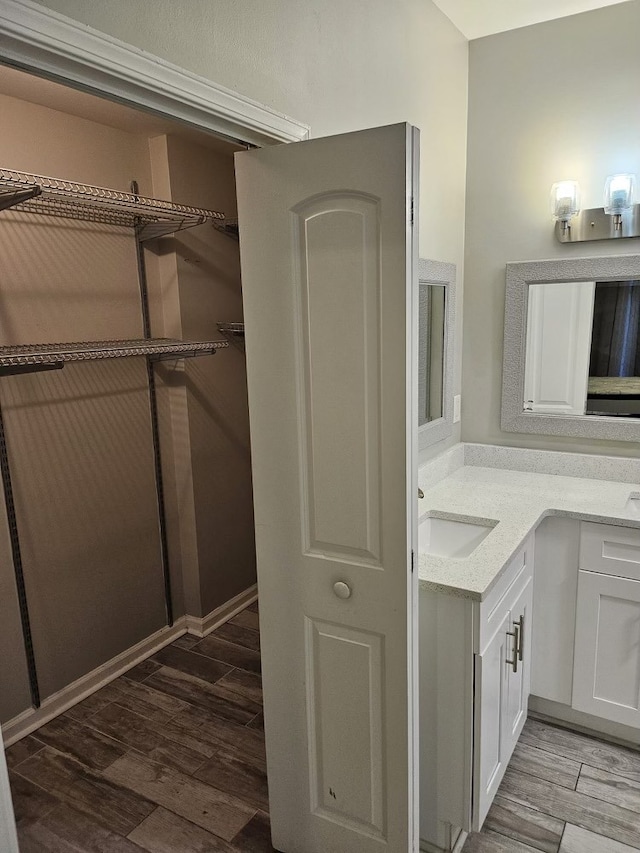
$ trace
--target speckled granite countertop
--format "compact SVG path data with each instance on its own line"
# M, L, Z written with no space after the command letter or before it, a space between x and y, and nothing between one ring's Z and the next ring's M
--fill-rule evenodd
M466 559L454 559L419 553L419 587L477 600L484 599L528 535L533 532L543 518L552 515L640 528L640 500L636 510L626 508L630 495L640 496L640 486L627 483L465 465L454 471L425 492L425 498L419 501L420 522L427 515L456 520L493 520L499 523Z

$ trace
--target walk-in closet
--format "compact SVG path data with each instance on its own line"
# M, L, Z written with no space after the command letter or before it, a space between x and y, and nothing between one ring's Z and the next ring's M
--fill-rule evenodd
M182 685L183 698L142 686L145 677L169 665L205 683L204 692L226 676L216 701L225 702L227 752L248 738L253 754L261 755L258 625L250 450L233 155L242 145L6 67L0 67L0 402L0 464L3 484L0 520L0 717L15 785L28 785L17 764L52 741L38 741L38 731L65 732L59 720L78 726L119 696L118 711L156 720L154 755L162 755L158 719L166 723L180 711L205 712L192 684ZM232 617L220 637L214 633L199 655L200 673L179 664L203 634ZM267 805L264 793L236 821L227 842ZM201 755L193 742L194 760L178 766L188 775L214 754L211 745ZM122 746L113 730L106 734L96 724L97 738ZM79 803L61 796L67 808L83 810ZM149 661L165 645L165 658ZM139 733L140 743L148 743L149 731ZM110 681L127 670L131 679ZM96 820L87 806L83 819Z

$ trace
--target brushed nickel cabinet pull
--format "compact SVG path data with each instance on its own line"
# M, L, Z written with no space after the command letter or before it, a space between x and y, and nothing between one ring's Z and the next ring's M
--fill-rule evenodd
M514 642L513 659L511 660L507 659L507 663L511 665L514 673L518 673L518 663L522 658L519 657L520 640L520 623L518 622L514 624L514 631L508 631L507 635L515 638Z
M524 649L524 637L525 615L523 614L518 621L517 625L519 626L518 651L518 657L520 661L523 661Z

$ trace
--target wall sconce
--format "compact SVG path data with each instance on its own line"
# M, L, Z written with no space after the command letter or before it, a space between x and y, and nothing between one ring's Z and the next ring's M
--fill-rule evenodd
M570 227L570 220L580 212L580 195L578 182L572 181L562 181L553 184L551 191L551 208L553 217L559 224L560 229L564 234Z
M635 186L635 175L631 174L619 174L608 177L605 185L604 196L604 209L605 213L614 217L614 229L619 231L622 227L622 218L623 214L630 210L633 205Z
M566 181L553 184L551 196L552 213L556 221L555 236L562 243L640 237L640 204L634 203L636 176L632 174L617 174L608 177L605 185L604 198L604 207L579 211L579 188L576 182Z

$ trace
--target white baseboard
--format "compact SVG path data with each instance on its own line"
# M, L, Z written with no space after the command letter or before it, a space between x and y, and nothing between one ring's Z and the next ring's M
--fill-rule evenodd
M423 839L420 839L419 849L424 853L461 853L468 835L466 831L460 829L455 842L452 848L449 844L446 849L435 845Z
M40 708L26 710L2 726L2 733L5 748L29 734L95 692L159 650L187 632L203 637L230 619L257 599L257 585L253 585L204 617L182 616L175 620L173 627L164 627L138 643L44 700Z
M187 631L199 637L204 637L221 625L228 621L259 598L256 583L202 618L191 616L185 616Z
M461 829L456 842L453 848L452 853L461 853L465 843L468 836L467 832Z
M590 715L573 709L569 706L550 700L535 696L529 696L529 715L544 722L554 723L578 732L597 737L637 749L640 742L640 732L636 728Z
M138 643L44 700L39 709L29 708L2 726L2 731L5 748L51 720L98 690L134 666L187 632L186 617L179 617L171 627L164 627Z

